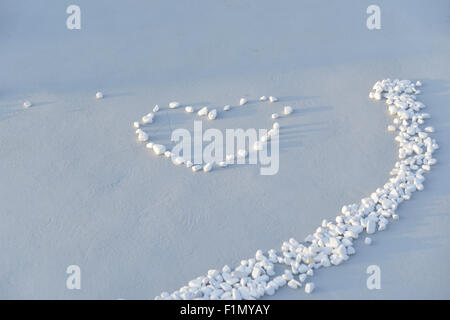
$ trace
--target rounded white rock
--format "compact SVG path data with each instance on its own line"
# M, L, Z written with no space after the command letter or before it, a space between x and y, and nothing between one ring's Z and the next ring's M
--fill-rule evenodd
M160 110L159 105L155 105L153 109L153 113L154 111L155 113L159 111Z
M98 99L102 99L104 96L102 92L97 92L95 96L97 100Z
M139 128L140 126L139 122L135 121L133 124L134 129L135 128Z
M158 144L153 144L153 147L152 148L155 154L157 155L161 155L165 153L166 149L164 145Z
M278 122L274 122L273 125L273 129L279 129L280 127L279 123Z
M369 237L366 237L364 241L365 244L367 245L371 245L372 241L373 240Z
M178 108L181 104L179 102L173 101L175 102L170 102L169 104L169 108L174 109L174 108Z
M223 108L224 111L229 111L231 107L230 105L225 105Z
M266 101L269 99L265 96L262 96L258 99L261 101Z
M201 170L202 168L202 166L200 165L193 165L191 169L192 169L193 172L196 172Z
M30 108L32 105L33 104L29 101L25 101L23 105L24 108Z
M139 131L138 137L138 141L143 142L147 141L148 139L148 134L142 131L140 133Z
M292 113L293 111L292 107L290 106L285 106L283 111L285 115L288 115Z
M208 119L211 120L215 120L217 116L217 111L218 110L215 109L211 110L208 114Z
M277 119L279 116L279 114L277 113L273 113L271 116L272 119Z
M278 98L274 97L275 96L271 96L270 95L269 100L271 103L279 101L278 100Z
M247 99L243 98L241 98L239 102L239 105L242 106L246 104L248 102Z
M194 112L194 108L191 106L186 106L185 108L185 112L189 113L193 113Z
M198 116L206 116L208 113L208 107L204 106L206 107L201 108L198 112L198 114L197 112Z
M187 168L191 168L193 165L193 163L189 160L188 159L185 163L185 164Z
M208 163L204 165L203 170L204 172L208 172L212 170L213 166L213 165L212 163Z
M237 154L238 158L246 158L248 154L248 153L245 149L242 149L238 150Z
M308 282L310 283L306 283L305 288L305 293L310 294L313 292L315 288L315 284L312 282Z

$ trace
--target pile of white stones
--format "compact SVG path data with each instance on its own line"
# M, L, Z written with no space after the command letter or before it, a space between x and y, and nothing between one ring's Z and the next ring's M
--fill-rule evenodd
M272 249L265 253L259 249L253 258L242 260L239 266L232 268L225 266L220 270L209 270L207 274L190 281L187 285L172 293L164 292L154 299L256 299L266 295L272 295L280 288L286 285L292 288L304 287L306 293L311 293L315 287L314 283L308 281L316 269L340 264L356 253L352 243L363 233L370 234L385 230L391 219L396 221L399 217L395 212L400 203L409 199L416 190L423 190L424 174L437 162L432 153L439 148L437 142L428 135L435 130L431 127L421 128L430 115L421 111L426 105L416 100L416 95L421 92L416 88L422 85L418 80L415 84L408 80L394 80L386 79L376 83L369 97L377 100L386 99L389 112L394 118L392 126L389 130L397 133L395 139L399 145L399 159L390 173L391 177L385 184L367 197L363 198L359 204L344 205L339 215L332 221L323 220L321 225L301 243L292 238L282 244L280 253ZM276 273L274 267L276 263L288 266L282 275ZM366 237L365 243L369 245L373 239Z
M137 139L139 142L146 143L146 147L152 150L157 155L162 155L172 160L172 163L178 166L184 165L189 168L194 172L202 171L209 172L215 167L220 168L225 168L239 158L245 158L249 155L249 150L242 149L238 150L236 154L227 154L223 160L217 163L210 163L194 164L191 159L187 159L174 155L166 146L150 141L149 135L144 131L146 126L151 125L155 118L156 113L160 110L160 106L156 105L151 112L143 116L141 121L135 121L132 126L136 129ZM253 144L253 151L263 150L266 146L271 137L279 134L280 124L274 121L272 129L268 130L268 134L263 136ZM217 109L209 109L207 105L197 110L197 116L202 117L207 117L208 120L215 120L218 115ZM278 98L271 96L267 98L263 96L258 100L263 101L268 101L271 103L277 102ZM284 106L283 113L286 117L293 112L292 106ZM169 103L169 109L175 109L181 107L181 103L175 101ZM194 107L188 105L184 107L186 113L194 114ZM239 106L244 106L249 102L246 98L239 99ZM225 112L231 110L231 105L226 105L222 108ZM272 120L279 117L278 113L276 118L272 116Z

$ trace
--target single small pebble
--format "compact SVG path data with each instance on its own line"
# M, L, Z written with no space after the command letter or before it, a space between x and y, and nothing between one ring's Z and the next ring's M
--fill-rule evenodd
M170 102L169 104L169 108L174 109L174 108L178 108L181 104L179 102L173 101L175 102Z
M152 113L150 113L142 117L142 122L143 124L152 123L154 118L154 114Z
M234 154L227 154L226 157L226 161L228 162L232 162L235 158Z
M146 148L150 149L154 149L153 148L154 143L153 142L149 142L146 144Z
M248 102L247 99L243 98L241 98L239 102L239 105L242 106L246 104Z
M165 153L166 149L164 145L158 144L154 144L152 148L155 154L157 155L161 155Z
M153 109L153 113L154 111L155 113L159 111L160 110L159 105L155 105Z
M313 282L308 282L310 283L306 283L305 288L305 293L310 294L312 293L315 288L315 286Z
M253 149L256 151L262 150L263 148L263 143L260 141L256 141L253 146Z
M421 81L416 81L415 86L419 87L422 86L422 85Z
M193 113L194 112L194 108L191 106L186 106L185 108L185 112L189 113Z
M97 99L102 99L104 96L102 92L97 92L95 96L96 96Z
M184 163L184 159L181 157L175 157L177 158L173 159L173 163L178 166L183 164Z
M285 115L288 115L292 113L293 111L292 107L290 106L285 106L283 111Z
M399 220L399 215L395 214L393 214L392 217L393 220Z
M139 128L140 126L139 122L135 121L133 124L134 128Z
M32 103L29 101L25 101L23 105L25 107L23 108L28 108L32 106Z
M369 237L366 237L364 241L365 244L367 245L371 245L372 241L373 240Z
M277 119L279 116L279 114L277 113L273 113L271 116L272 119Z
M208 118L209 120L213 120L216 119L217 115L217 111L218 110L215 109L211 110L208 114Z
M165 157L167 158L171 157L172 153L169 151L165 151L164 154Z
M208 113L208 107L204 107L200 109L197 114L199 115L197 116L206 116Z
M229 111L231 107L230 105L225 105L223 108L224 111Z
M280 127L279 123L278 122L274 122L276 123L273 123L273 129L279 129Z
M192 169L193 172L197 172L201 170L202 168L202 166L200 165L193 165L191 169Z
M185 163L185 164L187 168L191 168L193 165L193 163L189 160L188 159Z
M279 101L278 100L278 98L274 97L275 96L271 96L270 95L269 100L271 103Z
M388 131L391 132L395 132L396 128L395 126L391 125L390 124L387 128Z
M203 170L204 172L208 172L211 171L213 166L212 163L208 163L204 165Z
M221 161L218 163L219 167L225 168L226 166L227 168L227 163L225 161Z
M143 142L147 141L148 139L148 134L142 131L140 133L139 131L138 137L138 141Z
M428 128L427 126L424 130L429 133L433 133L434 132L434 128L430 126Z
M262 96L258 99L261 101L267 101L268 98L266 96Z
M237 154L239 158L246 158L248 154L246 150L245 149L242 149L238 150Z

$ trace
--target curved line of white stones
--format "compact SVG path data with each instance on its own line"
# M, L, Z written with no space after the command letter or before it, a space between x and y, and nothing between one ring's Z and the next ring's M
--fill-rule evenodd
M199 164L195 164L189 159L185 159L174 154L169 151L166 146L149 141L149 136L142 128L142 126L152 124L155 118L155 114L160 110L160 106L156 105L151 112L143 116L141 122L137 121L132 124L136 128L137 140L141 142L146 142L146 148L153 150L156 155L163 155L167 158L171 158L173 163L176 165L186 165L187 168L191 168L194 173L203 169L204 172L208 172L212 170L214 163ZM274 136L278 134L280 126L278 122L274 122L272 129L268 130L267 135L261 136L259 140L254 143L253 148L256 151L261 150L266 147L267 142ZM231 154L227 154L224 160L217 163L219 167L224 168L233 163L236 158L246 158L249 151L244 149L238 149L237 155ZM218 113L216 109L208 110L208 106L206 106L198 110L197 115L201 117L205 116L210 120L215 120ZM260 101L278 102L278 98L271 96L268 99L265 95L259 98ZM287 116L293 112L292 106L285 106L283 109L283 114ZM181 107L180 102L172 102L168 104L170 109L175 109ZM191 106L185 106L185 111L188 113L193 113L195 109ZM239 102L239 106L244 106L248 102L246 98L241 98ZM273 113L270 117L274 120L281 116L277 113ZM230 104L223 107L223 111L229 111L231 108ZM103 98L102 93L101 96L97 94L97 98Z
M376 83L368 97L377 100L386 99L389 112L394 118L392 125L388 125L388 131L397 132L395 139L399 144L399 159L390 173L391 177L387 183L357 204L346 205L342 207L342 213L336 217L334 222L324 220L314 233L307 236L303 244L292 238L282 244L280 254L273 249L265 253L258 249L254 258L241 261L240 265L233 269L226 265L220 270L209 270L206 275L192 280L185 286L171 294L164 292L154 299L257 299L266 294L273 295L277 289L286 285L293 288L301 287L309 276L313 276L314 270L323 267L340 264L356 252L352 244L364 230L368 234L384 230L389 222L389 218L397 221L398 215L394 212L402 201L410 199L413 192L423 190L424 174L437 161L431 156L439 148L436 141L428 135L435 130L431 127L427 127L422 130L421 126L430 115L419 111L426 107L423 103L416 101L416 95L421 92L416 87L422 86L419 81L414 84L407 80L394 80L386 79ZM282 275L275 275L274 264L283 264L289 267ZM305 293L311 293L314 289L314 282L306 282ZM366 244L370 244L370 238L366 238Z

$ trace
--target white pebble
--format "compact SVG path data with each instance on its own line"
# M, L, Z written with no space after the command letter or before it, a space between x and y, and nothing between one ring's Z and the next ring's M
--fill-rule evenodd
M248 153L245 149L242 149L238 150L237 154L238 158L246 158L248 154Z
M164 145L158 144L154 144L152 150L153 148L154 153L157 155L161 155L165 153L166 149Z
M284 111L283 111L285 115L288 115L292 113L293 111L292 107L290 106L285 106L284 109Z
M218 110L215 109L211 110L208 114L208 118L209 120L213 120L216 119L217 115L217 111Z
M159 111L160 109L158 105L155 105L153 109L153 113L154 111L155 113Z
M231 107L230 105L225 105L223 108L224 111L229 111Z
M273 125L273 129L279 129L280 127L279 123L278 122L274 122Z
M258 99L261 101L267 101L268 98L266 96L262 96Z
M173 159L173 163L176 165L180 165L184 164L184 159L181 157L175 157L177 158Z
M366 237L364 241L365 244L367 245L371 245L372 241L373 240L369 237Z
M269 100L271 103L279 101L278 100L278 98L274 97L275 96L271 96L270 95Z
M152 113L150 113L142 117L142 120L143 124L152 123L154 118L154 114Z
M234 154L227 154L226 157L226 161L228 162L232 162L235 158Z
M148 139L148 134L142 131L138 134L138 141L143 142L147 141Z
M185 112L189 113L193 113L194 112L194 108L191 106L186 106L185 108Z
M424 130L429 133L433 133L434 132L434 128L430 126L428 128L427 126Z
M204 107L200 109L197 114L199 115L197 116L206 116L208 113L208 107Z
M150 149L154 149L153 148L154 143L153 142L149 142L146 144L146 148Z
M310 283L306 283L305 288L305 293L310 294L312 293L315 288L315 286L313 282L308 282Z
M32 103L29 101L25 101L23 105L25 107L23 108L28 108L32 106Z
M419 87L423 85L422 84L421 81L417 81L415 85L415 86Z
M204 165L203 170L204 172L208 172L212 170L213 166L212 163L208 163Z
M253 149L256 151L262 150L264 145L261 141L256 141L253 146Z
M223 168L227 167L227 163L224 161L220 161L218 164L219 166Z
M301 283L294 279L293 279L289 281L287 285L291 288L295 289L301 286Z
M169 104L169 108L174 109L174 108L178 108L181 104L179 102L173 101L175 102L170 102Z
M246 104L248 102L247 99L243 98L241 98L239 102L239 105L242 106Z
M139 122L135 121L133 124L134 128L139 128L140 126Z
M395 126L391 125L390 124L387 128L388 131L391 132L395 132L396 128Z
M185 163L185 164L187 168L191 168L193 165L193 163L189 160L188 159Z
M165 151L164 154L165 157L167 158L171 157L172 153L169 151Z
M97 100L98 99L102 99L104 96L102 92L97 92L96 95Z
M277 119L279 116L279 114L277 113L273 113L271 116L272 119Z
M201 170L202 168L202 166L200 165L193 165L192 167L192 171L195 172L197 172Z

